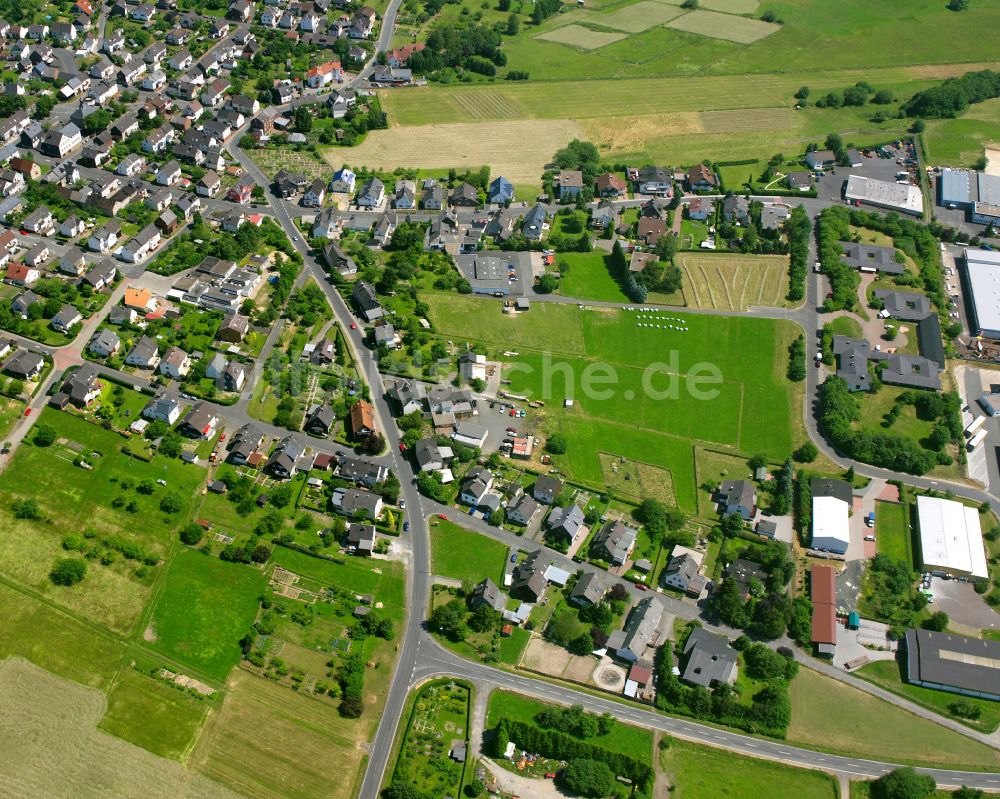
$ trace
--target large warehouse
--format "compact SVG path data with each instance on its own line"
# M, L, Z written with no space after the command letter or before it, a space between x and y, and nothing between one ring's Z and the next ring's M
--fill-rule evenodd
M882 181L851 174L848 180L845 192L845 199L859 201L866 204L889 209L920 217L923 213L923 195L919 188L911 184Z
M950 633L934 632L921 629L909 629L906 635L907 678L909 683L929 688L1000 701L1000 642L977 639Z
M1000 252L980 249L966 249L964 259L965 267L962 273L970 318L970 328L973 333L990 339L1000 339Z
M953 500L920 496L917 500L917 505L923 567L925 571L938 572L950 575L988 579L988 570L978 511Z
M842 480L815 478L811 482L812 504L812 531L811 548L841 554L846 553L850 542L849 527L849 514L853 499L853 493L851 485Z
M938 180L939 192L939 203L942 207L963 209L969 211L971 221L983 224L1000 224L1000 176L965 170L946 169L942 170Z

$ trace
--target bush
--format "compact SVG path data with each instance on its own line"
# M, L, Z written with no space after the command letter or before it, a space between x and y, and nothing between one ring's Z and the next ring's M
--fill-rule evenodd
M12 504L12 511L15 518L18 519L38 521L42 519L42 513L36 500L32 499L17 499Z
M50 425L46 423L40 423L36 426L32 441L35 445L41 447L47 447L54 443L57 436L56 430Z
M552 454L565 454L568 447L568 443L566 437L560 433L555 433L548 438L545 447L546 451Z
M82 581L86 574L86 561L76 558L58 559L49 574L49 578L54 584L64 586L72 586Z
M793 458L796 462L803 463L809 463L815 460L818 455L818 448L811 441L807 441L793 452Z
M965 719L974 720L980 718L981 714L981 707L965 699L959 699L952 702L948 705L948 709L951 714L957 717Z
M558 786L572 794L589 797L605 797L613 790L615 783L615 776L607 764L601 761L585 759L570 760L568 764L558 775L556 781ZM697 0L685 0L685 3L693 3L697 4Z
M875 799L924 799L932 795L936 789L936 784L933 778L918 773L911 767L903 767L894 770L884 775L871 783L871 796Z
M183 502L180 496L174 491L163 496L160 502L159 507L162 512L172 514L180 512L183 507Z

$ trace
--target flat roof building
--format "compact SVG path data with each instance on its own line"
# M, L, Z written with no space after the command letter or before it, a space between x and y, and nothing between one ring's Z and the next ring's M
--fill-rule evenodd
M853 499L853 488L843 480L815 478L811 481L812 501L812 534L811 545L813 549L824 550L840 554L846 553L850 542L849 529L849 513Z
M815 563L811 568L810 581L810 596L813 606L811 629L811 641L816 647L817 654L827 657L834 657L836 645L836 571L830 566Z
M970 328L973 333L991 339L1000 339L1000 252L980 249L966 249L964 258L965 268L962 273L968 299L967 305L970 311Z
M973 638L950 633L928 631L921 629L909 629L906 634L907 681L915 685L977 697L1000 701L1000 642Z
M920 217L923 213L923 198L921 190L914 185L872 179L857 175L851 175L848 179L845 191L845 200L856 200L869 205L893 210Z
M917 498L917 506L923 567L925 571L942 572L951 575L988 579L988 569L978 511L953 500L922 496Z

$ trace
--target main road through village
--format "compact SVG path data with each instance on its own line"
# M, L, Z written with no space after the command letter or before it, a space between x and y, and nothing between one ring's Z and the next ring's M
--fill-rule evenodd
M382 392L376 359L364 342L364 329L351 329L352 314L341 294L328 282L326 270L315 260L293 220L294 206L269 195L266 204L305 261L298 285L312 277L324 291L356 361L371 384L373 403L389 449L377 459L392 468L399 477L410 523L409 548L408 613L386 702L369 755L360 794L361 799L375 799L383 782L408 692L417 684L431 677L453 676L474 682L482 693L501 687L558 703L577 703L594 712L609 712L625 722L739 753L858 778L875 777L894 768L892 763L828 754L679 719L563 686L465 660L442 648L425 629L431 585L428 517L448 510L420 496L410 462L399 454L400 437ZM819 384L820 370L810 368L802 411L810 438L832 462L866 476L902 480L922 488L949 489L957 495L1000 508L1000 496L965 485L914 477L850 462L830 448L819 433L814 410ZM808 346L815 346L820 325L819 308L824 276L810 273L806 302L795 310L756 308L745 313L753 316L788 319L801 326ZM24 340L19 342L52 355L56 366L30 405L36 411L45 404L46 389L62 370L81 361L80 354L100 320L93 320L70 345L60 348L46 347ZM989 791L1000 791L1000 773L923 769L942 786L955 787L963 784ZM237 142L247 126L231 137L227 151L263 187L270 181ZM235 406L215 406L218 414L233 426L248 422L247 403L260 369ZM997 736L986 736L942 719L887 693L883 697L955 730L999 748ZM377 49L387 50L400 0L392 0L384 16ZM10 436L11 453L0 460L2 469L39 414L35 413L21 421ZM517 537L471 520L470 525L479 532L518 547ZM669 611L687 619L698 617L698 607L664 597ZM363 85L376 64L373 57L348 85ZM278 340L279 324L269 334L259 364ZM875 694L875 688L845 674L837 678ZM828 202L804 200L808 212L813 218ZM134 376L111 373L119 379L141 384ZM281 436L288 432L262 424L262 428ZM574 563L573 568L593 568ZM815 242L810 255L815 258Z

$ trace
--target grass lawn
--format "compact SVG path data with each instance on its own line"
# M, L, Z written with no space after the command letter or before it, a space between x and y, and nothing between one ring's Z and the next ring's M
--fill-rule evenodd
M876 523L875 527L878 551L887 555L892 559L902 561L914 569L910 533L908 521L908 505L886 502L876 502Z
M615 752L620 752L652 765L653 749L653 736L652 731L617 722L607 735L588 738L587 742ZM487 728L492 729L504 717L534 724L534 716L552 705L516 693L497 689L490 696L488 707Z
M506 546L485 536L467 530L449 521L433 519L430 527L432 554L432 572L436 575L477 583L488 577L496 583L501 581L508 550Z
M628 298L621 289L628 274L615 274L613 264L614 260L610 255L600 251L587 253L562 253L557 256L556 263L562 274L559 292L563 295L583 300L618 302L627 302ZM567 271L562 269L563 264L569 267Z
M991 733L1000 723L1000 703L969 697L962 697L946 692L909 684L902 677L899 665L896 661L877 661L864 666L856 672L858 676L945 716L950 717L974 729ZM981 713L979 719L973 720L962 719L949 712L949 705L959 700L971 703L980 709Z
M325 587L334 586L356 594L379 594L386 574L390 569L384 562L361 558L344 558L339 562L316 557L284 547L275 547L272 557L273 563L319 583Z
M883 424L884 418L891 409L900 395L907 390L903 387L884 385L875 393L859 393L860 400L860 426L865 429L880 432L888 431L919 442L931 434L933 426L932 422L918 418L915 407L911 405L904 406L894 423L887 429Z
M794 796L798 799L836 799L839 795L837 782L831 775L818 771L792 767L767 760L746 757L711 747L698 745L676 739L670 739L670 747L661 752L659 766L672 787L670 795L673 799L702 799L706 797L738 797L742 799L771 799L775 794L776 786L780 785L782 795Z
M6 397L0 398L0 439L5 438L16 422L21 416L25 407L23 403L17 400Z
M501 637L500 642L500 661L509 665L516 666L519 662L526 646L531 636L530 632L520 627L514 627L509 637Z
M194 550L183 549L174 559L169 568L150 621L151 632L155 639L150 648L191 667L216 680L225 680L231 669L239 662L241 653L238 642L253 623L265 584L265 576L258 569L242 564L228 563Z
M208 703L191 695L184 690L133 669L123 669L109 694L107 711L99 726L103 730L140 746L158 755L182 761L195 741L208 712Z
M984 141L1000 141L1000 99L992 99L972 106L957 119L933 120L928 122L924 138L927 149L927 156L931 163L955 166L971 166L984 152Z
M0 660L10 657L20 656L30 660L45 670L90 687L105 690L109 687L125 655L126 645L113 637L5 584L0 583L0 607L4 608L3 633L0 637Z
M1000 765L1000 752L856 689L803 667L791 685L792 719L786 739L791 743L850 756L869 757L876 745L879 757L894 762L950 768L995 769ZM859 735L859 731L869 731L868 735Z
M860 322L852 316L840 316L826 324L830 329L834 335L842 335L853 338L861 338L862 332Z

